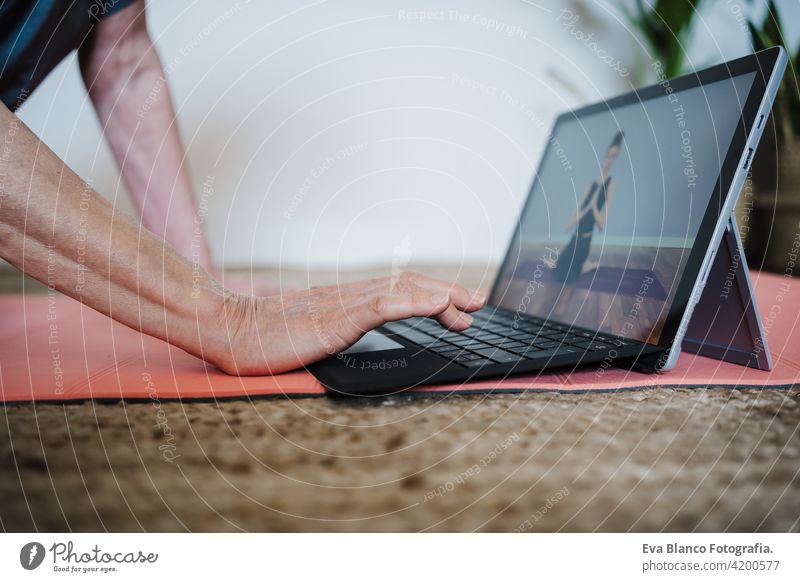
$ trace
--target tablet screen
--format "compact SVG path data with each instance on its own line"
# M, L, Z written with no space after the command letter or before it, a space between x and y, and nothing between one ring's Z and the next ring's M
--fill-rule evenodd
M492 303L516 312L518 317L528 315L602 331L640 341L657 344L740 118L756 73L752 72L675 92L665 92L656 97L581 116L562 116L548 140L547 148L492 296Z

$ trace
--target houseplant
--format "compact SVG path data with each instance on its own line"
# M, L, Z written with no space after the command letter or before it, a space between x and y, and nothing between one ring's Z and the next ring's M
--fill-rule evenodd
M800 92L797 75L800 64L800 48L790 55L790 62L774 103L771 117L765 127L761 142L752 166L752 191L745 190L738 215L747 237L747 253L750 266L800 276L800 178ZM761 22L749 21L753 49L760 50L779 44L786 46L784 28L773 0L768 0L766 16Z

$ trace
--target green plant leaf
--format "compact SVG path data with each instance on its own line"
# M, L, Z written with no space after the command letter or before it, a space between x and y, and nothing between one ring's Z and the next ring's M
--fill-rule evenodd
M754 24L750 21L747 22L750 33L753 47L756 52L763 50L769 46L771 46L771 42L762 34L761 30L757 29Z
M701 0L657 0L652 6L643 0L636 0L636 7L632 15L627 11L629 21L640 31L653 53L653 58L661 59L666 76L674 76L683 72L685 60L685 45L691 25Z
M767 4L767 14L762 29L766 37L772 41L772 47L776 44L784 45L783 32L783 28L774 0L769 0Z

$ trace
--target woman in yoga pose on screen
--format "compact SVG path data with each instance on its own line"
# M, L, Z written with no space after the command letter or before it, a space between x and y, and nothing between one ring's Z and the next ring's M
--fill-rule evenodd
M624 131L618 131L606 151L599 176L592 183L582 198L578 210L572 217L566 226L567 231L575 230L572 238L560 254L554 269L557 280L567 283L575 282L583 273L589 272L597 267L597 262L588 261L594 229L604 230L616 187L613 177L609 173L620 152Z

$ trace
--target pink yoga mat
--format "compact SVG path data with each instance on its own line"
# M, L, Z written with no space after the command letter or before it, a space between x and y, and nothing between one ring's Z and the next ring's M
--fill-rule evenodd
M89 399L209 399L272 396L316 396L326 393L313 376L303 371L268 377L232 377L161 341L138 333L64 296L54 295L0 296L0 399L4 402L44 401L65 401ZM668 373L655 375L608 368L599 373L595 367L415 389L414 393L509 391L533 390L573 392L615 390L665 386L789 387L800 383L800 334L797 330L800 316L800 280L753 273L756 291L775 367L769 373L684 353L676 369Z

